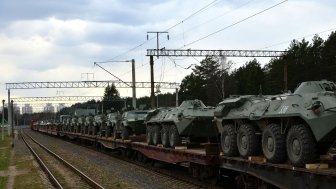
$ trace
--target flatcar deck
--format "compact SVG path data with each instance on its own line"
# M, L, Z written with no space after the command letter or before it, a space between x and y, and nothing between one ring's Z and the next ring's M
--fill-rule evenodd
M217 167L222 173L228 170L237 172L242 174L246 174L260 179L277 187L284 188L333 188L336 186L336 174L335 161L333 160L325 163L330 163L330 167L326 169L322 169L317 165L315 169L311 169L295 167L289 164L273 164L266 161L260 161L261 158L250 158L251 160L239 157L227 157L218 152L219 147L218 144L212 144L204 145L204 148L188 148L184 147L175 149L159 146L149 145L144 142L144 137L136 137L131 140L124 140L119 139L113 140L110 136L109 138L79 134L77 133L64 132L63 134L71 138L77 138L83 140L94 141L108 149L125 149L139 152L148 158L168 163L174 164L191 163L203 166ZM53 132L39 131L51 134L56 134Z

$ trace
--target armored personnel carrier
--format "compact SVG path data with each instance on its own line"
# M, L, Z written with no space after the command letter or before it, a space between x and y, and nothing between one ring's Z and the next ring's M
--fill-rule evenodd
M71 121L71 116L69 115L60 115L60 119L61 129L63 131L67 131L67 125L69 122L70 119Z
M119 112L112 112L114 113L110 113L107 115L106 132L106 137L111 137L112 135L112 133L115 133L115 135L113 135L113 139L114 138L118 137L116 135L116 133L118 132L114 132L112 131L118 126L116 125L120 125L121 121L121 116Z
M221 145L224 155L229 156L240 156L244 157L258 155L261 151L269 162L276 163L284 162L288 158L294 166L304 166L305 164L314 162L318 159L318 155L326 153L336 138L336 87L335 83L328 81L310 81L301 83L293 93L289 93L272 96L243 96L226 99L218 105L214 114L218 128L221 134Z
M85 117L84 130L84 134L87 134L92 135L92 131L93 123L94 119L92 115L89 115Z
M100 114L102 115L96 115L94 118L94 124L95 130L94 132L96 135L98 131L100 133L98 133L100 137L105 136L106 136L106 116L103 115L105 114Z
M69 131L71 132L75 132L75 129L77 125L77 120L79 119L75 116L74 116L71 118L70 129Z
M174 147L179 145L182 143L182 139L185 138L190 141L199 142L203 141L207 142L211 139L217 137L218 133L217 129L213 123L214 108L205 106L202 101L198 100L189 100L181 102L183 103L180 106L175 108L160 108L149 112L146 121L147 128L146 135L146 139L148 144L155 144L153 145L161 144L165 147Z
M75 131L77 133L82 133L85 121L85 117L83 116L82 116L78 117L78 118Z
M144 122L147 114L147 111L143 110L132 110L130 111L124 112L121 117L120 124L116 124L113 131L113 136L114 134L115 138L119 138L119 134L123 140L128 140L130 135L136 135L145 134L146 132L146 126Z

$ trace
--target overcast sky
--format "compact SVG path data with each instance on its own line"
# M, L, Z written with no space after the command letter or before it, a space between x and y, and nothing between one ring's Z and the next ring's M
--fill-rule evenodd
M1 68L0 79L0 97L7 100L7 93L5 83L14 82L43 81L111 80L116 79L101 69L92 65L96 61L136 59L136 81L150 81L149 72L149 59L146 55L146 49L156 48L156 39L152 39L155 35L149 34L150 40L146 40L147 31L169 31L170 41L164 35L160 35L160 47L172 49L253 49L286 50L291 40L305 36L309 41L316 32L325 40L332 31L336 30L336 0L290 0L242 22L240 21L277 4L283 0L143 0L0 0L0 64ZM184 76L190 73L191 69L182 69L194 64L199 64L200 58L162 58L155 61L155 81L180 82ZM92 95L103 95L103 89L37 89L33 90L12 90L12 97L43 96L54 96L58 93L66 96L75 95L85 96ZM131 63L110 63L101 65L125 81L131 81ZM138 96L150 95L150 89L137 89ZM250 59L233 59L237 68ZM131 89L120 89L121 96L131 96ZM263 64L267 63L269 59L257 59ZM222 31L203 39L201 38L220 30ZM238 22L235 26L227 27ZM87 75L81 73L95 73ZM137 46L134 50L128 51Z

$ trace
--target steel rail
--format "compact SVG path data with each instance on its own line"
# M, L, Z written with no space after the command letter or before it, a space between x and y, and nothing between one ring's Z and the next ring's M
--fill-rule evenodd
M47 152L60 161L65 165L71 169L87 182L90 186L96 189L104 189L104 187L103 187L92 179L85 174L74 166L65 160L55 153L50 150L46 147L37 141L32 137L29 135L25 133L28 137L42 148Z
M21 135L20 135L26 145L37 161L42 168L45 172L52 183L55 187L59 189L63 189L62 185L60 183L56 178L51 172L41 159L33 149L28 143L25 138L24 138L22 134L22 129L21 131Z

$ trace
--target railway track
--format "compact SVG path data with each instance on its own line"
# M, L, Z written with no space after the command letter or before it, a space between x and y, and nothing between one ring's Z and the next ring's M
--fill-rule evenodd
M55 187L60 189L67 188L88 188L103 189L103 187L88 176L84 173L52 151L37 141L32 137L28 134L21 130L20 135L26 145L31 152L46 174Z
M181 167L169 165L170 169L166 169L159 165L153 166L154 163L139 154L132 154L132 155L120 152L121 153L115 153L116 151L112 152L103 150L93 145L84 145L79 142L71 141L70 142L75 145L79 145L86 148L86 149L94 151L95 153L107 155L111 159L109 160L121 165L125 165L125 167L129 167L130 164L139 168L136 169L142 169L143 176L149 178L157 179L159 178L162 183L170 183L171 189L178 188L189 189L207 188L211 188L215 189L221 187L216 187L208 183L203 182L196 179L192 178L188 175L188 171L180 171ZM135 169L131 167L126 169L128 170ZM58 141L58 138L50 136ZM160 185L158 188L162 188Z
M120 155L113 154L102 151L101 152L110 156L117 159L125 162L134 164L147 170L158 176L162 176L166 177L167 182L169 182L173 183L176 188L190 188L195 189L200 188L198 189L207 188L217 189L221 188L211 185L207 183L201 182L196 179L190 178L190 176L184 174L176 170L182 168L177 166L171 168L171 169L166 170L159 167L155 167L153 162L152 162L143 156L138 154L134 154L130 156L125 155L122 151Z
M166 169L154 166L155 161L147 158L139 153L131 153L131 154L126 151L119 151L119 153L112 153L108 151L104 148L98 148L94 145L90 146L84 145L78 142L70 141L70 142L98 152L109 156L114 159L113 161L117 160L121 163L128 163L133 164L146 170L152 175L155 175L159 177L165 177L164 179L166 182L173 183L174 187L171 188L179 188L188 189L186 188L199 189L207 188L216 189L222 189L222 187L215 186L214 181L210 181L206 182L205 181L201 181L188 175L188 171L181 171L181 166L169 164L170 169Z

